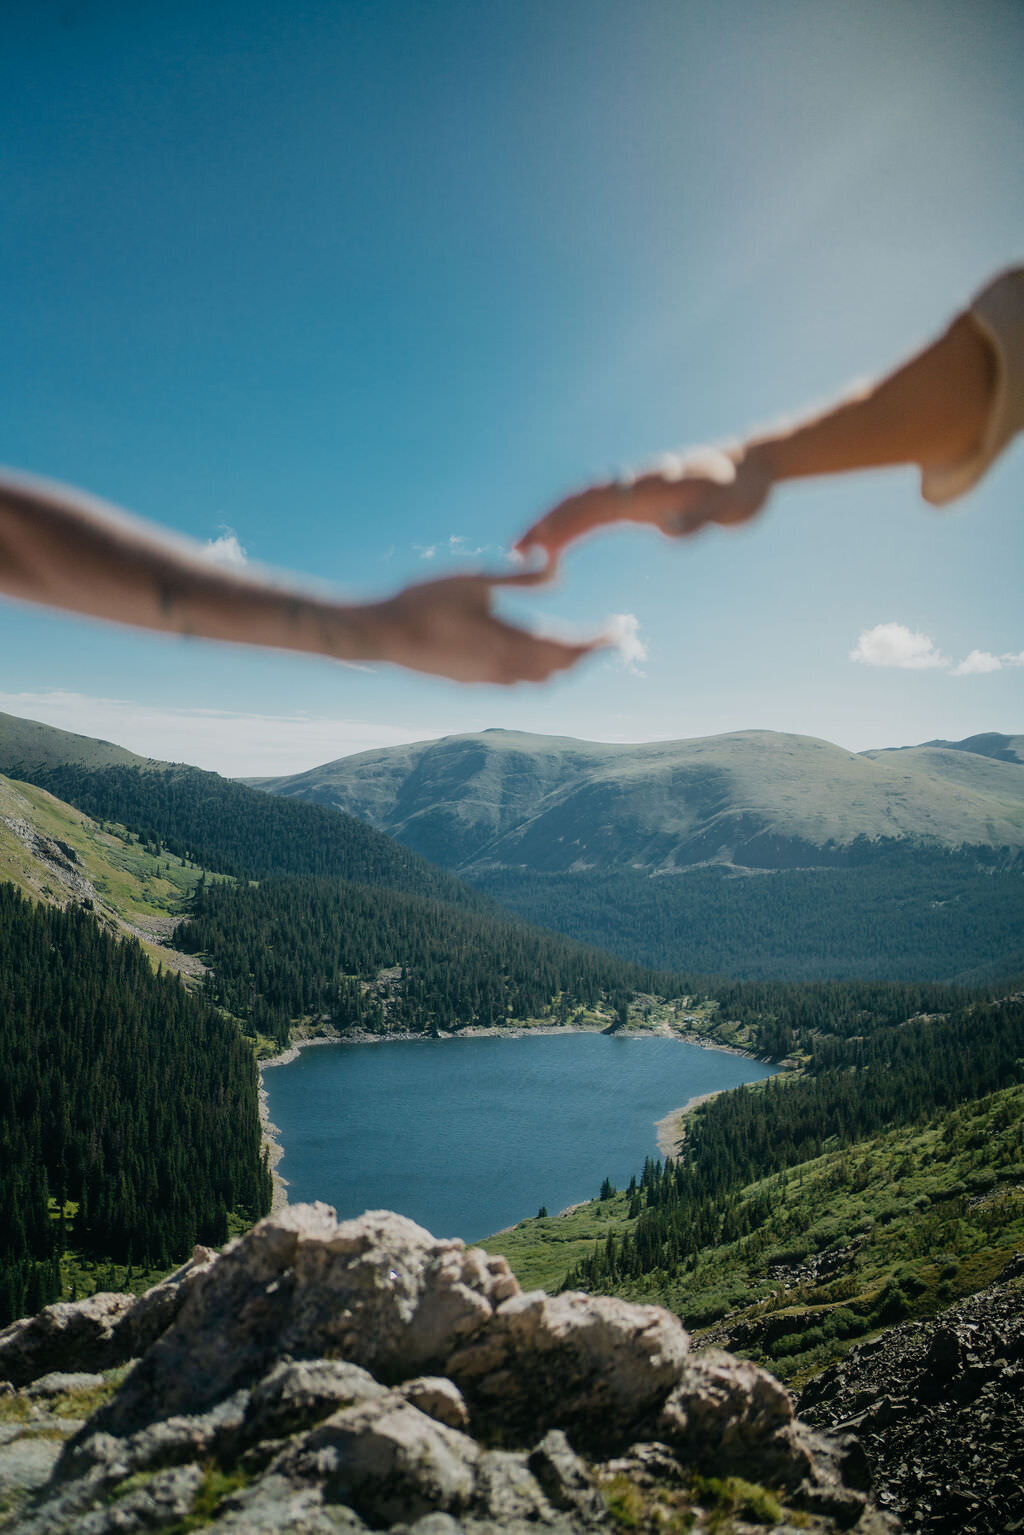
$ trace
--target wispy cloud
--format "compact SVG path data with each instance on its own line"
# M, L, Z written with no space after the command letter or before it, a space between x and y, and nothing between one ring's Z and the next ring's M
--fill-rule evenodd
M475 558L493 551L496 546L488 545L471 545L464 535L449 535L448 537L429 544L413 544L413 548L419 555L421 559L432 560L440 553L456 558Z
M214 539L208 540L204 546L204 554L213 562L237 568L248 564L248 553L242 545L234 529L222 525L219 535Z
M648 647L639 635L639 621L636 615L630 613L612 614L606 626L606 632L627 669L637 675L644 675L641 665L648 657Z
M862 631L854 648L848 654L852 661L876 667L916 670L944 669L956 677L988 674L1012 667L1024 667L1024 651L998 655L986 650L972 649L967 656L955 665L949 656L940 653L932 637L893 621Z
M0 710L80 734L112 741L144 756L173 761L182 761L232 776L272 776L292 773L356 752L424 739L437 731L400 725L386 725L298 713L287 715L216 709L160 707L133 700L106 698L56 690L42 692L0 693Z
M931 637L899 623L892 622L880 624L862 631L854 648L849 654L850 660L870 666L916 670L946 668L951 662L938 651Z

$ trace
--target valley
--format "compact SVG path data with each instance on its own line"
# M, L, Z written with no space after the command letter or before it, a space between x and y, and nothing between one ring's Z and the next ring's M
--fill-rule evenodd
M507 1032L594 1030L686 1033L786 1067L768 1081L715 1094L686 1113L675 1157L600 1166L596 1120L618 1117L615 1089L572 1133L586 1154L585 1201L560 1216L544 1211L484 1241L494 1263L506 1259L522 1284L667 1306L705 1347L723 1347L773 1373L834 1425L878 1344L917 1370L900 1328L957 1329L971 1308L1017 1307L1014 1266L1024 1248L1024 871L1022 737L988 736L855 756L828 745L764 732L645 748L600 747L499 733L350 758L291 783L249 785L0 715L0 948L4 1006L0 1303L7 1318L107 1287L143 1288L201 1242L218 1246L269 1208L271 1181L257 1117L257 1062L308 1036L393 1040L437 1052L436 1108L455 1090L457 1053ZM540 1143L512 1096L496 1110L512 1146L518 1132ZM874 1456L918 1454L879 1430L867 1435ZM900 1490L880 1461L877 1483L904 1513ZM948 1447L926 1473L928 1498Z

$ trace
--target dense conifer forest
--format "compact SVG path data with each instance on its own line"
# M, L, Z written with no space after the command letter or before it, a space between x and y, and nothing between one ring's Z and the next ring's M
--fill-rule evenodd
M805 1070L798 1078L776 1077L752 1090L723 1093L701 1107L689 1123L683 1157L662 1165L649 1162L630 1194L636 1225L619 1240L598 1248L569 1275L567 1283L602 1289L657 1272L663 1277L696 1262L701 1251L751 1235L768 1216L769 1206L738 1197L744 1186L773 1173L809 1162L827 1150L851 1147L883 1130L923 1122L930 1116L1024 1081L1024 999L1017 997L1000 1003L970 1003L945 1016L918 1016L855 1033L820 1034Z
M9 885L0 885L0 1323L37 1309L60 1293L59 1260L67 1229L60 1213L72 1215L75 1250L128 1264L165 1267L186 1256L193 1242L224 1242L229 1210L254 1219L269 1207L270 1179L262 1154L253 1053L232 1021L186 991L176 976L156 975L138 943L111 939L88 912L33 905Z
M959 853L901 846L842 868L783 869L769 873L735 874L718 867L654 878L625 871L560 874L498 870L471 875L479 889L529 920L659 969L764 980L869 979L911 982L926 978L971 984L1003 979L1024 972L1024 878L1019 863L988 848Z
M285 1043L291 1019L327 1015L339 1027L357 1026L368 1031L445 1032L465 1025L496 1026L515 1018L550 1016L553 1022L567 1022L573 1009L601 1004L623 1017L633 991L677 993L682 983L507 918L447 907L418 896L332 880L281 878L249 883L208 885L197 891L191 918L177 930L179 947L209 957L215 969L208 984L210 997L263 1034ZM401 971L377 982L379 970Z
M9 776L37 784L97 820L118 822L147 841L213 871L250 878L278 875L326 876L428 895L460 905L485 909L492 904L458 880L359 820L329 808L267 795L214 773L187 766L147 769L123 766L92 769L68 762L57 766L10 769Z

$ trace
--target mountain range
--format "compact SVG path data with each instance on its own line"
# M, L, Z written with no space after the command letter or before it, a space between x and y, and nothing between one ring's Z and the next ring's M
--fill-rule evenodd
M848 863L853 846L902 843L939 848L978 847L1024 849L1024 736L989 736L858 754L816 738L766 731L745 731L707 738L622 745L490 730L347 756L300 774L254 781L265 790L332 806L358 816L440 865L465 873L527 868L550 873L626 868L660 875L717 863L755 870Z
M618 745L492 730L353 755L289 777L253 780L262 790L345 810L470 881L522 916L651 965L739 977L985 980L1024 969L1024 736L989 733L965 739L856 753L816 738L765 731L747 731L693 740Z

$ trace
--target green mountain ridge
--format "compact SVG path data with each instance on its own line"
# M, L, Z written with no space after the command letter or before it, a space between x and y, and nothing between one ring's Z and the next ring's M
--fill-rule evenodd
M242 1022L249 1032L286 1045L292 1025L355 1027L369 1032L425 1031L537 1021L565 1023L581 1015L604 1027L625 1016L633 993L681 994L685 981L536 928L360 820L332 809L263 795L237 782L186 765L149 762L95 764L84 738L69 738L79 761L56 760L68 739L36 725L34 762L22 767L35 785L11 785L25 806L44 807L82 851L25 823L21 865L11 859L17 883L34 896L56 884L54 899L90 900L97 892L81 880L50 881L42 851L84 870L99 843L122 845L95 822L117 822L131 830L127 845L149 851L159 868L187 867L195 872L187 885L189 921L181 898L174 907L178 968L212 972L203 983L208 996ZM129 893L135 902L160 900L163 888L151 888L153 869L133 867ZM0 717L0 765L25 750L25 730L8 746ZM140 915L116 918L123 930L138 934ZM207 881L209 871L238 882L237 887ZM98 882L109 887L107 864Z
M116 765L142 767L166 765L99 738L92 738L21 717L0 712L0 770L7 772L15 765L30 768L43 768L70 762L94 768Z
M520 916L655 968L750 979L925 979L981 982L1010 978L1024 970L1024 765L1018 758L1024 738L988 734L964 741L856 754L814 738L754 730L698 740L619 745L496 730L360 754L284 779L263 781L262 791L343 808L457 872Z
M504 868L560 873L621 869L664 874L710 864L769 869L843 863L851 854L894 843L948 849L983 847L1024 851L1024 777L1018 761L940 745L857 754L815 738L764 731L746 731L702 739L621 745L493 730L358 754L288 777L259 781L261 790L324 804L355 814L444 866L477 876Z

